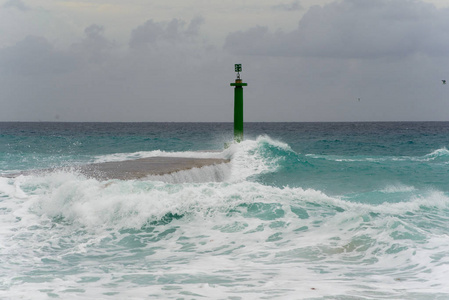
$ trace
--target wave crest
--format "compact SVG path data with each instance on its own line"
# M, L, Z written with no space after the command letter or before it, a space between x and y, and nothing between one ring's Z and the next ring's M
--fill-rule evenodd
M431 160L445 160L449 159L449 150L444 147L431 152L431 153L424 156L424 159L428 161Z

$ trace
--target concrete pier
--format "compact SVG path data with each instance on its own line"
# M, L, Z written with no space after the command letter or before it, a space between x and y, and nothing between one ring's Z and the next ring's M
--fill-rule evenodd
M226 159L204 158L174 157L151 157L132 160L111 162L89 164L72 167L70 169L78 172L86 176L102 180L114 179L125 180L142 179L148 176L155 175L164 175L186 170L230 162ZM25 175L52 172L65 169L66 168L56 169L51 169L30 171L26 171L16 174L3 174L4 177L15 177L22 174Z
M109 162L80 166L79 171L84 175L102 180L107 179L118 179L123 180L140 179L152 175L163 175L195 168L230 162L224 159L200 158L169 157L152 157L146 158L126 161Z

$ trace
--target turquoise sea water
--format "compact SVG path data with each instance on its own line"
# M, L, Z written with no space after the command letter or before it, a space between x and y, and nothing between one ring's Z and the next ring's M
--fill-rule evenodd
M399 123L245 123L245 141L224 150L222 146L232 138L232 123L0 123L0 299L449 299L449 131L449 123ZM88 163L125 160L153 156L231 158L229 166L222 165L137 181L101 181L78 174L77 166ZM71 167L51 173L37 173L10 178L10 174L26 170L62 167ZM220 150L214 153L201 150Z

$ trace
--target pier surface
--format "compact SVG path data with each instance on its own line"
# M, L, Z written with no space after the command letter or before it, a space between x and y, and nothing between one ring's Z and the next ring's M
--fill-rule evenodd
M195 168L230 162L226 159L204 158L169 157L168 157L152 157L148 158L143 158L134 160L111 162L100 163L85 165L78 168L81 174L103 180L104 179L118 179L122 180L139 179L153 175L163 175Z
M86 176L102 180L114 179L125 180L141 179L153 175L164 175L186 170L230 162L226 159L206 158L174 157L151 157L132 160L122 161L118 161L81 165L69 168L70 170L74 170ZM52 172L59 170L66 170L67 168L56 168L52 169L30 171L26 171L14 174L1 174L1 176L14 177L21 175L25 175Z

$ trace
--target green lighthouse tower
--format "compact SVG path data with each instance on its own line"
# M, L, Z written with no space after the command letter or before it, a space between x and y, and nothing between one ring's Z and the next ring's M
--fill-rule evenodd
M243 141L243 86L247 86L247 83L243 83L239 73L243 70L241 64L235 64L235 72L237 72L237 77L234 83L229 84L235 87L234 92L234 141L239 142Z

